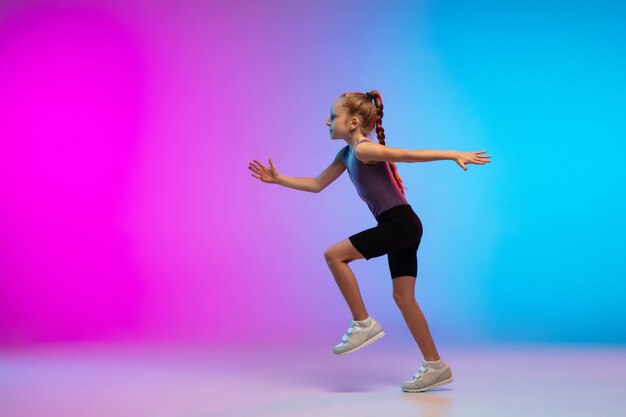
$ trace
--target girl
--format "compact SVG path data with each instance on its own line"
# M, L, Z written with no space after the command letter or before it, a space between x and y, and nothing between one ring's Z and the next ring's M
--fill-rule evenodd
M339 151L331 164L317 178L297 178L280 175L270 156L268 168L256 160L248 168L253 171L252 176L265 182L316 193L323 190L347 169L351 180L377 221L377 226L357 233L327 249L324 256L337 284L351 311L353 319L341 342L332 349L335 354L347 354L362 348L383 337L384 333L379 323L369 315L364 305L356 279L348 264L357 259L369 259L387 254L393 286L393 297L424 357L421 367L411 380L402 382L401 388L408 392L419 392L452 382L452 374L448 365L442 361L432 339L426 319L414 297L417 268L417 252L423 232L421 221L404 196L405 189L394 162L423 162L439 160L454 160L462 169L467 170L466 164L484 165L489 162L490 155L480 155L486 152L465 152L442 150L410 150L386 146L384 130L382 126L383 104L380 92L373 90L367 93L355 92L344 93L332 104L330 117L326 123L329 127L331 140L342 139L348 144ZM375 127L379 144L374 143L368 136Z

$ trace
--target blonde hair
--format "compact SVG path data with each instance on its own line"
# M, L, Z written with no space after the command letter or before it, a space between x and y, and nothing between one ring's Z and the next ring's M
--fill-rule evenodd
M379 91L372 89L369 93L353 92L349 92L342 94L339 98L341 101L341 106L344 107L349 115L359 117L362 122L360 127L362 135L369 136L374 128L380 145L386 145L384 129L382 125L383 111L383 106L382 97ZM393 161L387 161L390 167L392 173L403 195L405 194L404 190L408 188L404 184Z

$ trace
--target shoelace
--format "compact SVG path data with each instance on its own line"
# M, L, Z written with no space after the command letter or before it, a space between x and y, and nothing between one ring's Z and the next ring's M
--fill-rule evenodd
M347 342L354 332L355 334L361 330L361 327L358 326L356 322L353 321L347 331L346 334L343 335L342 340L343 342Z
M426 367L422 365L419 370L417 374L416 372L413 376L414 380L417 380L422 377L425 373L427 369Z

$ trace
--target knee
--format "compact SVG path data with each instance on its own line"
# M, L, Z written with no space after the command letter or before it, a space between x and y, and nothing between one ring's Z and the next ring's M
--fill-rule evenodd
M336 261L337 259L335 252L332 247L327 249L324 252L324 257L327 263L330 263Z
M344 255L339 248L335 247L331 247L326 249L324 253L324 258L328 264L342 262L347 263L351 260Z
M398 307L403 308L406 306L412 306L416 302L413 294L394 292L393 291L393 296L394 300Z

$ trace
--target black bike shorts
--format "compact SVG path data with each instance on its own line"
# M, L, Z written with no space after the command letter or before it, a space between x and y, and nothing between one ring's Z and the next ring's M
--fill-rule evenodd
M409 204L393 206L376 217L378 225L350 236L349 239L353 245L367 260L387 254L389 267L392 279L401 276L417 276L417 252L423 232L422 222Z

